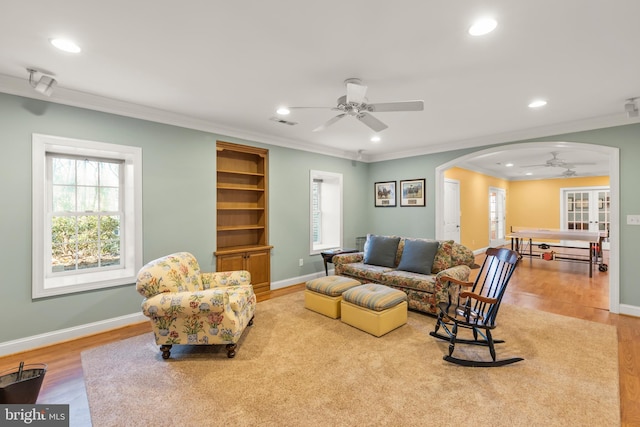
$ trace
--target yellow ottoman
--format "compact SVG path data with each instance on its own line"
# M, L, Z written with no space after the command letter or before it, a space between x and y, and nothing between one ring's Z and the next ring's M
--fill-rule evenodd
M341 321L352 326L379 337L407 323L407 295L402 291L390 288L383 285L369 283L349 289L342 294L341 309Z
M359 281L341 276L327 276L311 280L306 282L305 297L305 307L311 310L335 319L341 316L340 302L342 298L342 293L346 290L362 284Z

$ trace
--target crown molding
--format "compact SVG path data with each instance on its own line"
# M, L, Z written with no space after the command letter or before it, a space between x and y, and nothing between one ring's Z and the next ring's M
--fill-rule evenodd
M133 118L213 133L221 137L231 137L250 141L321 154L341 158L352 159L355 154L339 149L302 143L295 141L229 127L217 123L178 114L168 111L69 89L57 86L51 96L47 97L33 90L23 79L0 74L0 92L33 99Z
M0 74L0 92L65 105L149 121L213 133L223 137L230 137L351 160L355 160L366 163L385 161L462 149L476 148L491 145L609 127L640 123L640 118L627 118L624 113L609 115L498 134L488 135L464 140L448 141L415 149L377 155L362 154L362 158L358 159L356 153L328 147L302 143L298 141L229 127L213 122L178 114L172 112L65 88L58 86L49 98L33 90L23 79Z
M640 123L640 118L627 118L623 113L560 123L499 134L488 135L465 140L451 141L418 149L371 156L370 161L376 162L437 153L462 149L467 149L527 140L590 130Z

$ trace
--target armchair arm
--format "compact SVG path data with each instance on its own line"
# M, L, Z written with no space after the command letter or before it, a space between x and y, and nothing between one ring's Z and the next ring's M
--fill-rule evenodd
M461 285L462 286L468 287L473 285L473 282L468 281L472 269L466 265L458 265L444 270L436 274L435 285L435 294L436 304L442 302L448 302L452 300L457 300Z
M142 303L142 310L144 315L148 317L174 317L178 315L182 316L212 312L224 312L225 306L229 306L229 297L227 291L222 289L210 289L208 290L193 292L170 292L162 293L146 299Z
M204 289L226 287L232 286L247 285L251 285L251 274L245 270L240 270L236 271L202 273L201 274L201 278Z
M350 253L334 255L332 261L334 265L338 265L362 262L364 258L364 252L357 252L355 253Z
M230 308L235 312L240 312L244 310L247 306L252 304L255 305L255 301L256 299L255 294L251 285L241 285L229 288L228 292Z

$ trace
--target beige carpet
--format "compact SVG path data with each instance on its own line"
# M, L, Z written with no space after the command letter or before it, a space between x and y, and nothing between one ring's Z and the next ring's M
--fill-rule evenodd
M481 425L506 426L618 426L619 422L618 360L616 331L614 327L507 305L502 306L496 337L507 341L498 345L498 357L523 356L525 361L501 368L466 368L443 362L447 343L428 336L436 320L410 311L408 324L378 339L340 322L304 309L302 292L258 303L254 325L245 332L234 359L228 359L223 347L174 347L171 360L163 361L150 333L82 352L82 360L92 419L94 427L111 426L352 426ZM488 358L486 348L458 345L459 349Z

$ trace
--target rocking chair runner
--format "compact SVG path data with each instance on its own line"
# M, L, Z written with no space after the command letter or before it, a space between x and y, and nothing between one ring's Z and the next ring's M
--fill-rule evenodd
M441 278L442 281L449 281L452 288L462 287L457 298L450 293L449 302L442 302L437 305L439 313L434 331L429 334L437 338L450 341L449 348L449 354L443 357L445 361L465 366L484 367L502 366L524 360L520 358L513 358L501 360L496 360L495 343L501 343L505 341L493 339L491 332L496 326L496 319L500 304L508 283L516 267L518 260L518 254L514 251L503 248L489 248L486 252L486 257L474 282L464 282L448 277ZM456 343L488 346L493 361L480 361L456 358L452 356ZM471 329L474 339L462 339L457 337L459 328ZM439 333L441 326L447 335Z

